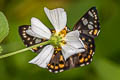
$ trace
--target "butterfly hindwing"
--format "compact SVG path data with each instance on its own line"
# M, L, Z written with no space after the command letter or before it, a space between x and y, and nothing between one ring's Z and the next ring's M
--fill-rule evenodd
M24 26L20 26L19 29L19 33L24 43L27 47L40 43L46 41L44 39L40 39L29 35L26 33L26 30L30 29L32 27L28 25L22 25ZM39 53L43 47L44 46L40 46L40 47L33 48L32 51L35 52Z
M56 50L56 48L51 59L48 65L49 66L47 66L49 71L52 72L56 73L61 72L65 70L65 61L63 56L61 52L61 50Z
M74 68L77 67L86 65L90 64L91 60L92 62L92 57L94 53L95 50L94 39L84 34L81 34L80 37L82 40L85 46L85 52L79 53L71 56L67 59L66 64L66 69Z
M61 49L62 48L58 49L55 49L55 50L50 62L49 62L48 66L47 66L49 71L52 72L56 73L61 72L65 70L71 69L77 67L86 65L90 64L91 60L92 62L92 57L94 53L95 50L94 39L84 34L81 34L80 38L82 39L84 44L85 44L85 52L80 53L70 56L65 62L65 60L62 54Z
M80 18L80 19L76 24L73 29L74 30L79 30L81 34L82 33L83 33L90 36L94 38L97 36L98 36L99 32L100 32L100 28L98 14L96 8L97 7L93 7L87 11L88 12L84 14L86 15L82 16L82 18Z
M90 63L92 61L92 57L94 54L95 50L95 46L94 39L91 37L85 34L82 34L81 32L80 37L82 40L85 46L85 52L82 52L81 54L84 60L84 64L86 65Z

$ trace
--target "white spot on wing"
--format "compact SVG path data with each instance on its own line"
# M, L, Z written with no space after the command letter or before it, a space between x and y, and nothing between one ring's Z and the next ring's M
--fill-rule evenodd
M58 71L55 71L55 73L58 73Z
M94 17L91 11L89 11L88 14L92 17Z
M83 22L84 18L84 16L82 19Z
M99 35L100 31L100 29L97 34L97 37Z
M41 39L37 39L36 38L35 43L40 43L41 41Z
M61 69L60 72L63 72L65 70Z
M22 36L25 38L27 38L27 36Z
M21 35L25 36L27 34L24 33Z
M94 21L94 23L97 23L97 21Z
M30 42L30 44L33 44L33 42Z
M27 31L23 30L23 34L24 33Z
M86 19L84 19L83 22L84 25L87 25L88 24L88 20Z
M81 66L85 66L85 64L81 64L80 66L83 67Z
M94 23L90 21L89 24L93 24Z
M25 30L27 28L24 27L23 29Z
M94 12L94 10L91 11Z
M97 25L94 26L97 27Z
M97 15L95 14L97 13L93 12L94 15Z
M29 41L30 39L28 36L27 40Z
M97 15L94 15L96 20L97 20Z
M93 29L93 26L89 24L88 27L89 29Z
M89 63L90 62L85 63L88 65Z
M49 71L52 72L51 68Z
M92 57L90 61L92 62Z
M79 25L78 30L81 28Z

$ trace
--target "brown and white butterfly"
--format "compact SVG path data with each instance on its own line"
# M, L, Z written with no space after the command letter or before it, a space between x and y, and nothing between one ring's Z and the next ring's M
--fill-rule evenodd
M82 66L90 64L90 63L92 60L93 55L95 51L95 45L94 38L98 36L100 29L98 16L97 11L95 7L90 8L81 19L77 22L73 28L73 31L78 30L79 32L79 40L81 40L81 45L78 46L81 46L83 43L84 47L80 47L81 49L84 48L85 51L83 51L70 55L69 56L69 57L65 59L65 56L63 54L62 48L54 48L54 52L52 49L53 54L49 54L52 56L51 57L48 64L47 62L47 66L43 68L46 68L51 72L57 73L66 70L73 68ZM65 27L61 28L62 31L60 32L65 33L70 32L70 31L66 26L66 15L64 9L60 8L56 8L58 9L51 10L45 9L45 12L52 24L54 26L63 26ZM36 35L33 33L28 31L31 30L31 26L34 25L34 24L31 25L24 25L19 27L19 32L22 39L25 45L28 47L48 40L43 37L42 38L36 37L40 35ZM45 46L47 45L45 45L43 46L37 47L32 49L33 52L40 53L40 52L46 50L42 47L44 47L48 50L49 52L50 48ZM39 57L44 55L42 55L38 54L37 58L33 60L37 62L40 60ZM52 33L56 33L54 32L58 30L59 31L58 27L57 28L55 27L55 30L53 30L50 31ZM62 13L62 17L60 16ZM41 22L42 26L45 26L42 24ZM37 65L39 66L38 62ZM49 58L44 58L47 59ZM49 30L48 32L49 34ZM74 43L73 44L74 46ZM47 52L46 53L47 55Z

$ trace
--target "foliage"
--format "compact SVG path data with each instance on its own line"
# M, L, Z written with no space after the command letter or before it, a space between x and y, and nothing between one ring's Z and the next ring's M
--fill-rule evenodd
M0 44L4 38L8 35L9 31L8 23L6 18L2 12L0 12Z
M2 12L0 12L0 44L4 39L7 35L8 35L9 31L8 23L6 18ZM1 46L0 45L0 54L3 50Z

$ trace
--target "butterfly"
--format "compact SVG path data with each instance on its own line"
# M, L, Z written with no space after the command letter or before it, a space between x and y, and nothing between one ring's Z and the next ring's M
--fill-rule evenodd
M47 63L47 67L50 72L59 73L57 72L62 72L62 71L77 67L84 66L90 64L91 61L95 51L95 43L94 38L97 37L100 31L100 28L98 15L96 7L93 7L89 9L80 19L75 25L73 28L73 31L78 30L80 35L79 38L80 39L82 40L85 46L85 51L80 53L75 54L71 56L66 60L64 58L62 54L61 49L57 48L55 49L50 61L48 65ZM19 27L19 33L24 43L27 47L37 44L38 44L42 42L47 41L46 39L38 38L30 35L26 33L26 29L27 30L31 29L31 25L24 25ZM40 53L42 49L45 45L44 46L40 46L35 48L32 48L32 51L38 53ZM68 32L70 31L67 27L63 28ZM52 33L54 33L54 30L51 30Z

